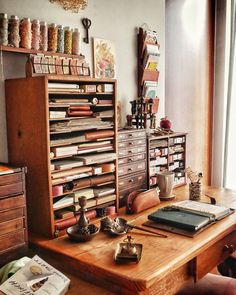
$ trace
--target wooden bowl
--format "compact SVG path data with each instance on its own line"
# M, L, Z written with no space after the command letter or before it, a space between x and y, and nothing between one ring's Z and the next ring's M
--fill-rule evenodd
M67 229L67 233L71 240L72 240L76 242L85 242L90 240L99 233L99 228L93 224L89 224L88 227L90 234L80 234L79 231L79 226L77 225L72 226Z

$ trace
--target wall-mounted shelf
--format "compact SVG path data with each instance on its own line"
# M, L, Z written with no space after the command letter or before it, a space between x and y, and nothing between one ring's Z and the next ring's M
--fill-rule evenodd
M60 53L55 53L47 51L43 51L30 49L20 48L15 47L7 46L0 45L0 51L7 52L17 53L22 54L36 54L38 53L50 56L68 57L69 58L81 58L81 59L85 56L81 55L72 55Z

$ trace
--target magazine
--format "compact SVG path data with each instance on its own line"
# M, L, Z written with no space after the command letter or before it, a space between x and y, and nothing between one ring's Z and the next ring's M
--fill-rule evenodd
M64 295L68 291L70 280L64 275L56 269L36 255L23 267L7 280L0 286L0 291L7 295Z

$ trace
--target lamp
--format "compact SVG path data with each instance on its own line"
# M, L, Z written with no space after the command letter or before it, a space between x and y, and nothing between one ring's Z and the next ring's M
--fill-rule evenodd
M81 10L84 10L87 6L87 1L89 0L48 0L52 3L56 3L55 2L60 5L66 10L70 10L75 13L78 13L80 9Z

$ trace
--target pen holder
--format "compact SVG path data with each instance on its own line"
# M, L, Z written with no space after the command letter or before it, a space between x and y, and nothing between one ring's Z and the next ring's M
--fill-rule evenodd
M199 182L191 182L189 185L189 198L190 200L199 201L201 197L201 183Z

